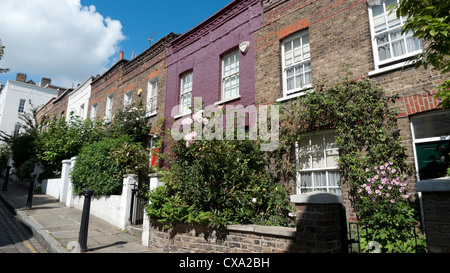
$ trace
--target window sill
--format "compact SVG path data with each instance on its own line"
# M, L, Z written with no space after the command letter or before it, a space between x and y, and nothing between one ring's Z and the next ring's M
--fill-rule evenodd
M146 113L146 118L149 118L157 115L157 113L155 110L154 112Z
M219 101L214 103L215 106L227 103L228 102L236 100L241 98L239 94L238 96L237 96L230 98Z
M186 113L177 115L172 118L177 119L193 114L191 113L193 112L188 112Z
M277 99L276 102L282 102L286 101L302 96L306 95L307 92L312 92L315 90L311 87L306 87L302 89L301 88L300 92L280 98Z

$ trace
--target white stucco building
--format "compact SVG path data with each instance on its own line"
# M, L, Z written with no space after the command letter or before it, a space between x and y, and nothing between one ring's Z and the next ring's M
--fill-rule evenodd
M36 84L32 81L27 82L22 78L19 77L20 72L15 80L8 80L1 90L0 93L0 130L12 135L20 131L20 124L23 124L20 118L25 113L30 112L31 108L44 105L50 100L58 95L59 89L49 88L51 80L43 78L43 80L40 84ZM45 84L45 87L40 85Z
M90 95L91 97L91 84L94 77L89 77L87 80L71 92L69 94L67 109L67 120L69 120L71 115L80 116L84 121L87 117L88 110Z

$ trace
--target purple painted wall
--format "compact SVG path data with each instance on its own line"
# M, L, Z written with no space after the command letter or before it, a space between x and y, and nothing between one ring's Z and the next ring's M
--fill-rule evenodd
M204 106L211 105L221 100L221 90L222 56L234 49L238 49L240 43L248 41L250 45L245 55L239 50L239 99L227 103L224 105L241 105L245 106L255 104L255 45L253 32L263 26L263 8L260 0L235 0L206 20L172 42L172 46L168 48L165 116L171 120L175 117L171 114L172 108L180 103L180 76L189 70L193 70L193 79L192 98L201 97L204 102Z

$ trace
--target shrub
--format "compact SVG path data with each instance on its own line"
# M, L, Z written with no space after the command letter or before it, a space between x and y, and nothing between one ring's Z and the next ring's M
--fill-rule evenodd
M126 174L134 174L138 175L140 182L144 181L148 181L148 175L150 172L150 150L147 148L143 148L140 143L130 142L124 142L118 147L110 152L109 151L109 156L118 166L120 170L119 176L122 176Z
M37 157L43 165L46 173L55 175L59 175L62 167L61 160L69 159L75 156L80 152L82 147L87 144L99 140L102 135L102 131L98 128L100 124L90 121L89 119L85 120L77 116L74 116L67 122L65 118L54 118L47 123L47 129L38 136Z
M4 175L3 174L3 171L7 168L8 162L11 155L11 151L9 146L5 144L0 144L0 176Z
M16 170L16 174L20 179L25 180L30 180L30 174L33 173L35 163L37 163L36 152L36 135L32 134L25 134L20 136L14 137L11 140L11 148L12 154L13 164Z
M141 142L145 147L148 143L151 126L147 123L145 106L144 108L141 100L138 104L134 103L117 112L114 117L114 118L110 123L106 125L107 133L110 137L120 137L126 135L131 136L133 142Z
M116 150L128 141L131 141L129 137L123 137L121 138L105 138L99 141L84 146L77 157L73 168L71 174L74 192L76 194L81 194L83 190L88 189L88 188L94 190L96 196L121 194L123 177L121 167L114 159L110 157L110 153Z
M361 173L357 198L356 203L359 221L363 228L362 240L363 244L362 248L366 249L365 245L371 241L379 242L381 251L391 253L395 252L400 253L415 252L415 235L413 231L417 222L417 216L415 211L411 206L407 192L408 181L405 175L400 173L400 169L391 161L386 163L367 168ZM418 244L418 251L424 251L425 242L423 236L420 236Z

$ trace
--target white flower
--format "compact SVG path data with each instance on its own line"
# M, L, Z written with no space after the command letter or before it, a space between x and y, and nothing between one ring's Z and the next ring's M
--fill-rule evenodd
M252 203L256 203L257 199L256 198L252 198Z
M188 125L193 123L193 120L192 119L188 117L188 118L183 119L182 121L182 125Z
M200 110L192 116L193 119L198 122L203 122L203 118L202 115L204 111L205 110Z
M208 124L209 120L205 118L204 117L202 121L204 125Z
M195 132L191 132L191 133L184 136L185 140L188 141L193 141L194 139L197 135L198 134L194 131Z

